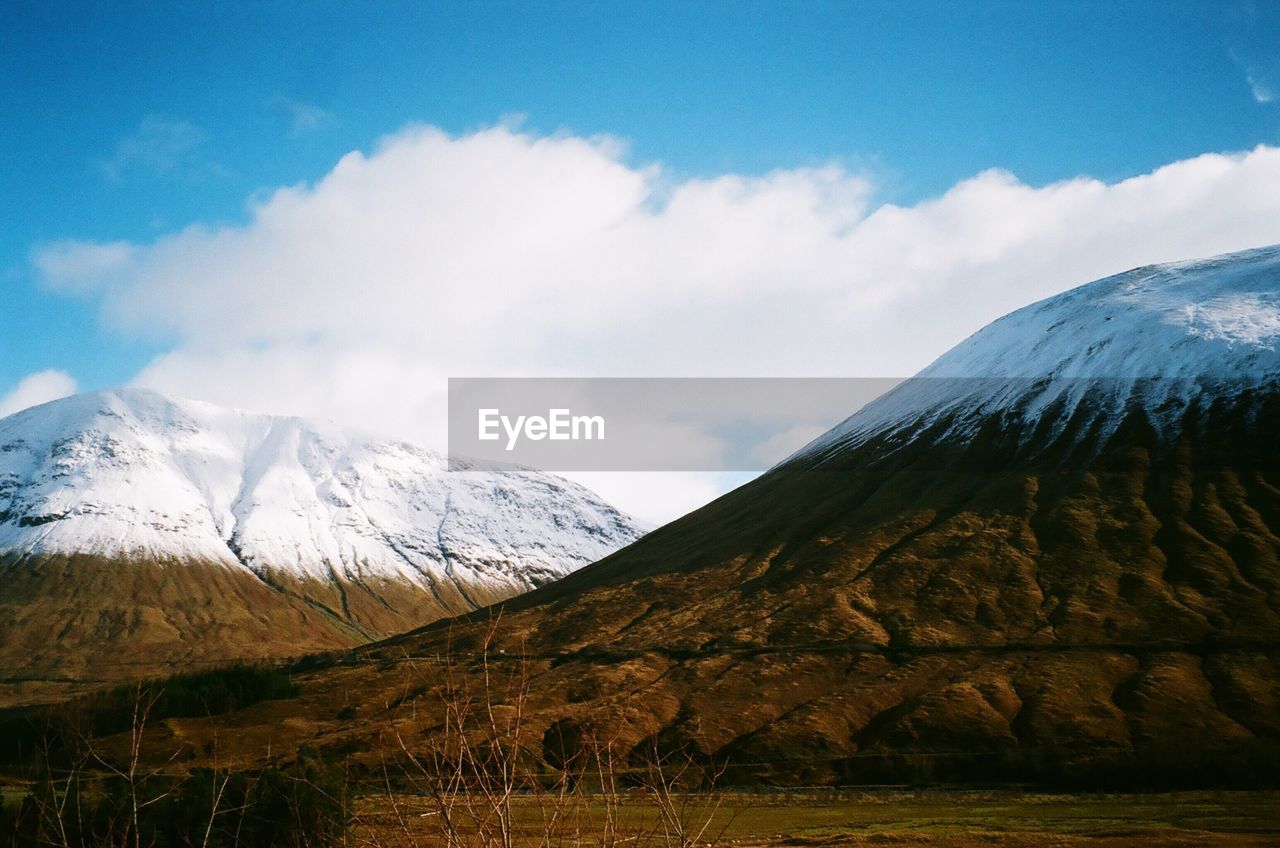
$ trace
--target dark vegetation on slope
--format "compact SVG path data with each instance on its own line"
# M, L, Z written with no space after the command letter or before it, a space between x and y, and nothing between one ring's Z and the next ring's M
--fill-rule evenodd
M45 773L26 796L12 804L0 804L0 845L22 848L53 845L83 848L144 845L153 848L182 848L194 845L210 848L319 848L346 844L353 803L351 788L341 768L311 748L303 748L290 763L251 772L230 773L201 768L187 775L150 774L134 779L117 775L98 775L68 780L64 773Z
M173 718L205 717L229 713L265 701L296 697L300 690L284 667L238 664L206 671L179 675L97 691L57 705L0 711L0 761L15 766L49 761L64 767L82 739L99 739L128 732L139 720L140 704L145 706L147 721L154 723Z

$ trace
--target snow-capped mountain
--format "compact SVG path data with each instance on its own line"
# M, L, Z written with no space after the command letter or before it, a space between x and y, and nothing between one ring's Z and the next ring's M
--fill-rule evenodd
M448 583L463 592L479 587L484 595L517 593L563 575L638 538L638 525L580 486L542 473L447 473L445 458L407 443L360 437L328 424L231 410L142 390L130 389L84 394L25 410L0 421L0 552L19 555L62 553L163 561L198 561L321 581L385 578L424 588Z
M370 649L369 680L400 655L428 655L450 645L486 645L561 656L558 673L532 682L530 727L588 727L614 720L617 680L643 678L645 698L634 698L616 744L651 750L655 740L726 764L733 774L796 783L1045 777L1168 773L1259 774L1274 764L1280 729L1280 386L1280 247L1142 270L1090 284L999 319L781 466L613 555L510 603L496 642L483 622L408 634ZM317 683L295 709L302 715L326 689Z
M1141 408L1154 427L1175 426L1189 405L1211 398L1233 401L1280 382L1280 245L1206 259L1143 267L1082 286L1011 313L983 328L909 380L882 396L797 453L794 459L827 457L893 431L918 432L941 422L948 438L962 438L996 415L1031 426L1050 416L1062 428L1080 411L1089 421L1074 420L1073 428L1099 437L1121 420L1126 409Z
M0 670L12 673L29 646L36 653L68 647L43 641L27 629L83 631L65 643L143 638L152 646L140 656L180 658L191 651L181 643L199 640L202 654L235 657L250 637L250 654L291 654L388 635L446 615L463 613L552 581L639 538L638 524L573 482L538 472L449 472L445 457L409 444L358 435L333 425L227 409L129 388L78 395L22 411L0 421L0 576L10 588L0 603ZM246 611L256 617L252 627L227 628ZM218 652L219 639L241 645Z

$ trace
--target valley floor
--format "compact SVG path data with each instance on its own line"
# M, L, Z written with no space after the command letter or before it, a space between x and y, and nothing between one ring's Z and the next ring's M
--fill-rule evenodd
M708 826L687 845L747 848L767 846L899 846L961 848L992 846L1060 848L1182 848L1186 846L1261 848L1280 845L1280 791L1198 792L1137 794L1031 794L1014 791L935 790L916 792L883 790L864 792L815 791L772 794L736 793L724 796L718 808L707 798L684 799L683 815L694 832ZM420 799L403 797L365 798L358 817L356 845L430 846L439 838L438 814ZM678 839L666 835L652 802L637 796L623 801L616 811L617 836L612 845L660 846L680 844ZM546 800L523 799L515 804L516 846L543 844L545 821L550 809ZM570 813L581 829L575 838L562 824L556 842L563 845L599 845L607 812L602 803L593 802Z

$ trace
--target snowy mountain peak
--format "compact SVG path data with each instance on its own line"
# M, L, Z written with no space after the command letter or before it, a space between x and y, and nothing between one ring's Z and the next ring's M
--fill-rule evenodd
M1050 410L1062 418L1085 403L1102 426L1121 409L1140 404L1156 424L1202 396L1234 396L1280 381L1280 245L1200 260L1143 267L1090 283L1008 314L981 329L913 377L871 403L792 457L824 457L891 430L918 428L946 420L954 435L962 435L993 414L1013 413L1033 422Z
M1280 372L1280 245L1202 260L1145 267L1090 283L1008 314L983 328L922 371L918 377L992 378L997 377L1114 379L1119 378L1196 379L1206 377L1245 379Z
M166 563L192 561L322 582L396 581L429 590L443 582L465 597L495 598L523 591L600 558L642 535L637 525L582 487L542 473L448 473L443 457L413 445L356 434L331 424L232 410L144 390L126 389L83 394L28 409L0 421L0 553L9 558L45 554L78 554Z

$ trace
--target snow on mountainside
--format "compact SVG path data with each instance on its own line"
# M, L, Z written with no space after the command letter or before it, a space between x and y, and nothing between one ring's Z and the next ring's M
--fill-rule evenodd
M1008 314L974 334L916 375L871 403L794 455L792 459L825 457L887 432L945 422L953 435L963 436L991 414L1010 413L1033 422L1049 411L1063 422L1082 405L1104 428L1123 408L1140 405L1157 425L1200 398L1235 397L1280 381L1280 245L1200 260L1144 267L1090 283Z
M162 562L196 561L325 582L391 580L426 589L443 584L455 586L463 597L478 587L481 597L507 596L558 577L607 554L643 535L637 524L580 486L546 474L447 472L445 458L407 443L361 437L328 424L224 409L139 389L88 393L27 409L0 421L0 555L80 554Z

